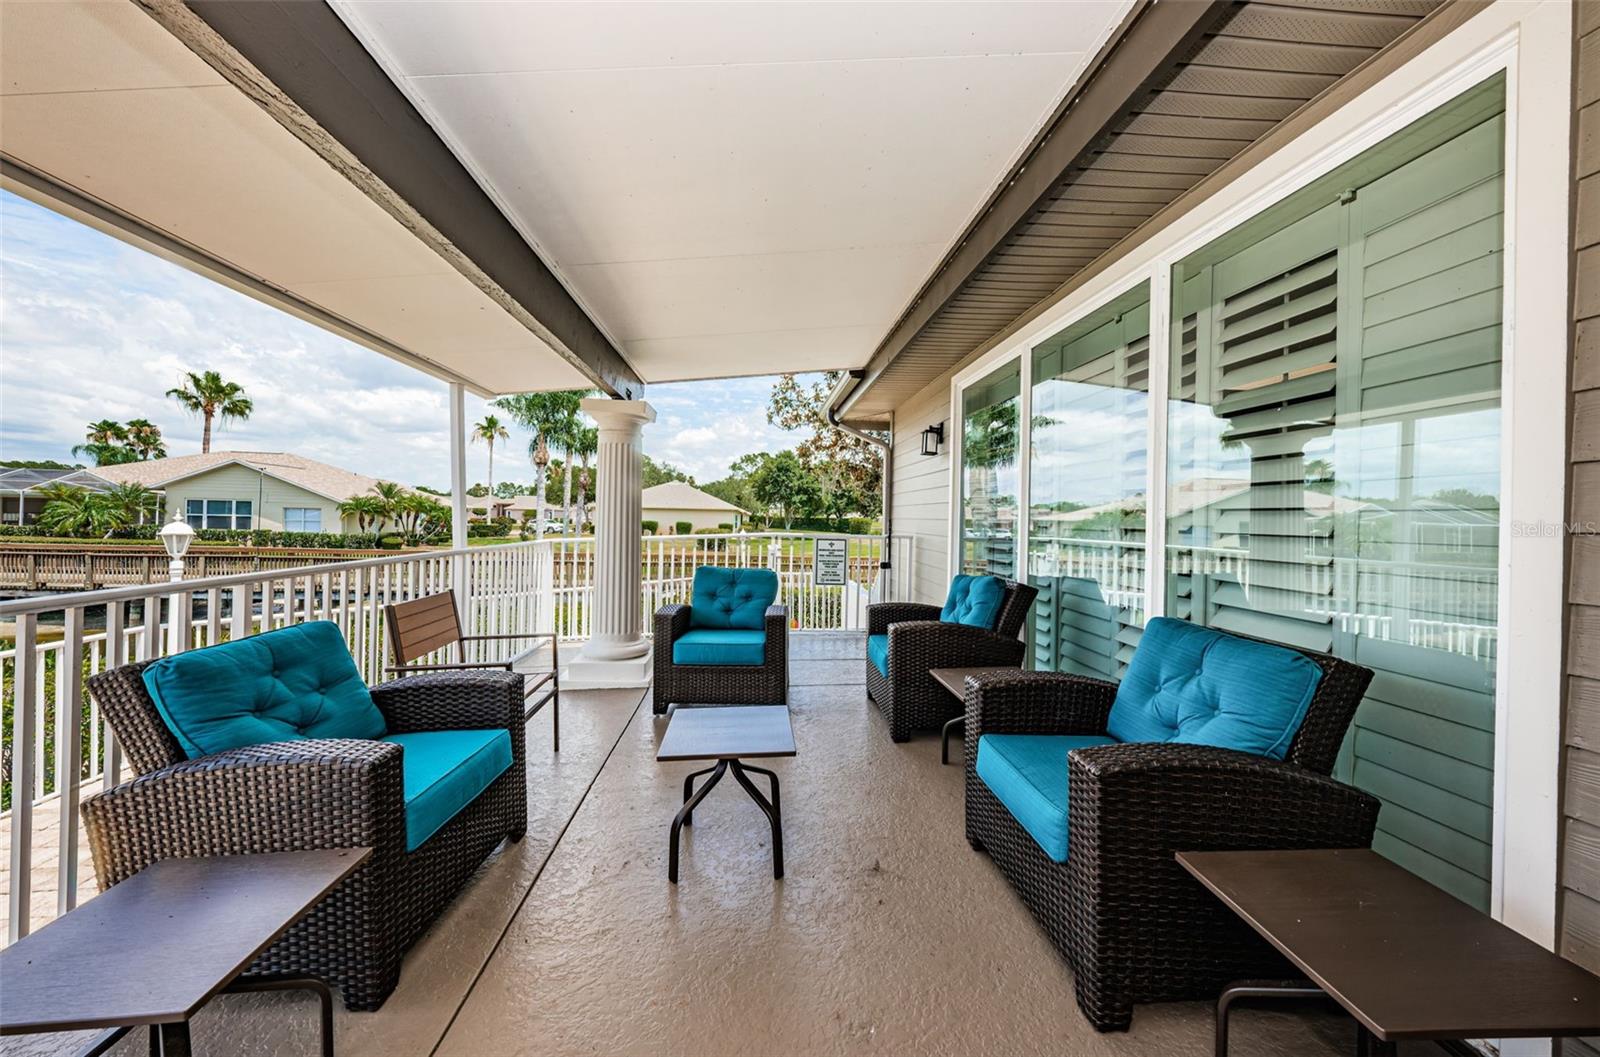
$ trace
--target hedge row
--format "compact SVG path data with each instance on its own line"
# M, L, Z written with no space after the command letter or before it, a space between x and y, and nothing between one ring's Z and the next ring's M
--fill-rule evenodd
M260 547L284 547L306 549L375 549L380 545L377 533L292 532L267 529L240 530L198 529L195 537L198 542L244 545ZM0 536L44 537L93 543L97 537L87 536L70 536L46 532L40 525L0 525ZM114 532L111 538L157 542L160 525L148 524Z

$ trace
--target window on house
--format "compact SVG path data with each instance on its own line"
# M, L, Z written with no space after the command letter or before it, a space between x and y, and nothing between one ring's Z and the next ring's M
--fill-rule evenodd
M1040 591L1029 627L1033 667L1118 680L1144 623L1149 346L1149 288L1143 284L1065 328L1031 351L1031 452L1028 518L1028 582Z
M284 530L291 532L322 532L322 512L320 508L286 507L284 511Z
M1334 653L1377 671L1341 756L1338 774L1383 800L1375 849L1473 905L1485 909L1490 898L1500 496L1504 89L1498 78L1411 127L1174 266L1168 421L1166 612L1202 624Z
M252 505L251 501L235 500L189 499L186 503L186 521L194 529L248 529L252 527Z

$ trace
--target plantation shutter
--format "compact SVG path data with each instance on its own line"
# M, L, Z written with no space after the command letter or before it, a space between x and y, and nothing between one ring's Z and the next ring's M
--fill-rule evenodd
M1140 501L1124 503L1085 522L1053 522L1035 517L1031 534L1033 559L1029 582L1039 590L1031 627L1034 667L1119 680L1137 643L1143 620L1145 509ZM1146 474L1149 355L1148 308L1147 301L1035 359L1033 416L1037 427L1043 422L1079 423L1089 421L1141 423L1135 435L1117 432L1105 439L1094 460L1076 468L1076 488L1083 494L1126 495L1142 493Z
M1477 907L1488 905L1492 824L1494 673L1498 584L1500 336L1504 120L1498 114L1219 260L1179 269L1176 288L1168 510L1168 612L1199 623L1348 657L1377 671L1341 757L1338 775L1378 795L1384 804L1374 845L1380 852Z

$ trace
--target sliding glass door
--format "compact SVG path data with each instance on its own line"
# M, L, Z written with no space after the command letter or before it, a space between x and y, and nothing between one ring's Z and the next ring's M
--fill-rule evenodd
M1036 346L1031 353L1031 451L1028 517L1028 582L1040 591L1030 626L1032 666L1039 669L1070 672L1108 679L1119 678L1144 623L1146 498L1149 370L1149 287L1143 283Z
M1017 571L1017 542L1020 478L1021 364L1016 359L966 387L961 394L960 450L959 565L961 572L1014 578Z
M1490 896L1500 520L1503 88L1497 80L1422 121L1174 267L1166 493L1166 612L1197 623L1335 653L1377 671L1340 762L1340 775L1383 800L1376 849L1476 907L1487 907Z

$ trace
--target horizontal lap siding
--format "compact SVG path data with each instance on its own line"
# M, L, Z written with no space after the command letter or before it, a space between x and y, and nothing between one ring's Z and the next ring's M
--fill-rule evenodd
M943 602L949 579L948 561L950 494L950 455L956 436L956 424L949 421L949 378L943 378L895 410L894 422L893 461L893 533L914 537L914 563L911 600L934 603ZM923 429L943 422L946 438L937 456L921 455Z
M1577 130L1574 158L1576 187L1574 335L1572 373L1573 407L1570 425L1571 467L1569 521L1573 523L1568 598L1568 686L1566 699L1559 947L1564 955L1594 972L1600 972L1600 532L1600 334L1600 3L1574 4L1577 38L1574 105ZM1567 1044L1563 1052L1571 1056L1600 1054L1600 1038Z

